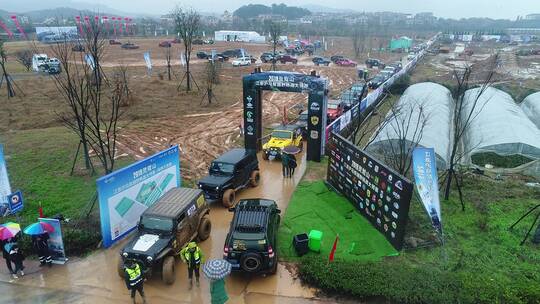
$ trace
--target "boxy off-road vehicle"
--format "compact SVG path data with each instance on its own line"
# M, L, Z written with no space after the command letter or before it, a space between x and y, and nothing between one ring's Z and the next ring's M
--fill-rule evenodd
M164 282L171 285L175 280L175 258L186 244L196 238L200 241L204 241L209 237L211 230L211 222L209 218L209 207L201 190L186 188L173 188L166 193L156 202L141 214L136 235L129 241L121 251L118 266L118 274L124 278L124 260L134 260L139 264L147 279L155 272L160 272Z
M275 201L266 199L247 199L239 202L236 207L228 210L235 212L226 239L224 247L224 259L232 264L232 270L255 274L259 273L272 274L276 273L278 261L277 252L277 234L280 221L280 212Z
M228 208L233 206L235 202L235 192L249 185L253 187L258 186L260 179L258 158L254 151L243 149L233 149L215 159L210 165L209 174L198 182L199 189L204 190L205 198L209 200L221 200L223 205Z

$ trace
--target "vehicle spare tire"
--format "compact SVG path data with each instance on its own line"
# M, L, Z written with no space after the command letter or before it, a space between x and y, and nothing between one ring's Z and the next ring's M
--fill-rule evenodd
M262 265L262 258L260 254L250 252L243 255L240 261L240 265L243 270L250 273L255 273L259 271L261 269Z
M233 207L235 199L235 193L233 189L229 189L224 192L222 202L223 206L227 208Z
M250 185L253 187L257 187L259 185L260 179L260 174L258 170L253 170L250 177Z
M168 256L164 258L162 269L162 278L163 282L169 285L173 284L175 280L175 261L173 256Z
M201 241L203 241L207 239L210 235L212 226L211 227L211 222L208 216L206 215L204 216L203 216L200 222L198 229L198 239Z

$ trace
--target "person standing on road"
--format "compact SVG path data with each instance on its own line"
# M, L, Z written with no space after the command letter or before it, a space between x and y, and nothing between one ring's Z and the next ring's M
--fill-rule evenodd
M290 154L288 164L289 170L289 177L293 178L291 177L294 175L295 169L297 166L297 161L295 156L293 155L295 154Z
M14 271L13 272L13 267L12 262L10 258L9 252L7 249L6 245L10 243L11 239L7 239L9 240L3 241L1 242L3 257L5 259L6 265L11 275L15 277L13 278L16 278L16 275Z
M25 258L17 243L15 242L10 242L5 245L5 250L9 252L9 260L13 262L16 268L12 271L12 275L14 279L18 278L16 273L18 273L22 276L24 276L24 268L23 262Z
M140 265L136 262L132 260L126 260L124 269L125 273L125 280L127 289L131 291L131 297L133 304L137 303L136 302L135 297L137 290L142 298L144 304L147 304L146 299L143 288L144 280Z
M281 157L282 163L282 169L283 177L288 177L289 175L289 156L287 153L283 152L282 153Z
M48 233L42 233L44 234L36 235L32 235L32 243L38 255L40 263L40 267L47 265L50 267L52 266L52 257L51 257L48 245L49 235Z
M225 283L224 279L219 279L221 280L211 280L210 285L211 300L211 304L223 304L227 302L229 298L226 291L225 287Z
M189 242L180 252L181 259L187 264L188 268L189 287L192 288L193 284L193 272L195 272L196 284L199 287L199 280L200 274L199 270L203 259L203 255L201 250L195 242Z

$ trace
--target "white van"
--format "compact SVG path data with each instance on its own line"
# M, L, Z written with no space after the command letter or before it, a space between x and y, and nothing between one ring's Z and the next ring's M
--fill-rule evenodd
M32 65L33 71L37 72L41 71L40 70L41 65L46 64L48 60L48 58L47 54L34 54L32 60Z

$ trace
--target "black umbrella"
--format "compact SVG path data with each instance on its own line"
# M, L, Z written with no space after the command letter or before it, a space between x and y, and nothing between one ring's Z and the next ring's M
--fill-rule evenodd
M301 149L300 148L296 146L291 145L284 148L283 147L283 152L289 154L296 154L300 153Z

